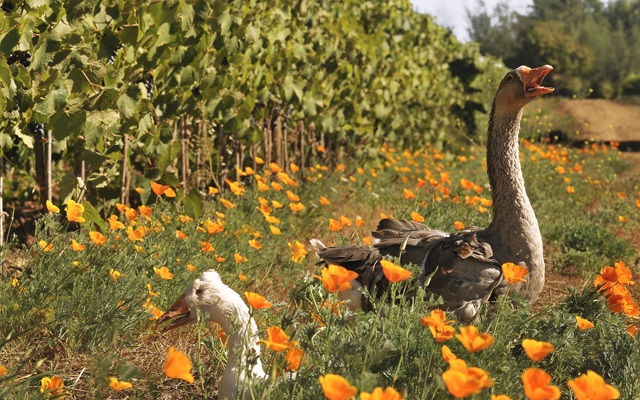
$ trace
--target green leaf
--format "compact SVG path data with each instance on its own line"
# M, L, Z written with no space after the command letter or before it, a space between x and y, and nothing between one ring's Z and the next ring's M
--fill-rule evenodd
M245 32L245 37L250 43L258 41L260 38L260 30L257 28L251 23L246 27Z
M192 216L197 219L201 217L203 213L203 198L198 189L192 189L184 198L184 206L186 214Z
M136 100L130 97L126 92L120 95L117 101L118 109L122 114L124 118L131 118L136 112L137 108L137 104Z
M51 91L48 93L42 102L38 103L34 106L34 112L43 116L48 117L59 111L66 106L67 102L68 93L65 88L60 88Z
M86 167L89 172L93 172L98 170L108 158L105 156L100 154L93 151L87 150L83 151L82 159L86 162Z
M0 54L0 82L4 88L8 89L12 87L12 75L4 55Z
M83 204L84 208L83 216L87 221L95 223L99 228L102 233L106 233L107 229L106 222L102 219L97 211L89 201L85 201Z
M84 131L84 127L86 120L87 112L83 110L75 110L73 113L66 110L60 112L55 114L50 121L50 126L54 137L57 141L61 141L71 136L76 136L82 134Z
M62 178L58 184L59 190L59 195L63 203L70 197L79 186L78 178L71 172L67 172Z
M177 157L180 151L180 142L175 141L170 144L160 156L158 160L158 168L164 173L168 167Z
M182 9L181 16L180 15L182 31L185 31L189 29L193 24L194 18L195 13L193 5L189 4L185 4Z
M227 32L228 33L232 23L232 19L230 14L229 9L225 9L221 16L218 18L218 22L220 26L220 31L221 35L226 36Z

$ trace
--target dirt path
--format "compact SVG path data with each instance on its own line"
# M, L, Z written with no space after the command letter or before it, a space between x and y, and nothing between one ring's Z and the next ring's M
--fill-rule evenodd
M587 140L608 141L640 141L640 105L625 104L603 99L579 99L575 100L567 99L560 102L562 110L570 115L576 122L579 127L580 132L579 139Z

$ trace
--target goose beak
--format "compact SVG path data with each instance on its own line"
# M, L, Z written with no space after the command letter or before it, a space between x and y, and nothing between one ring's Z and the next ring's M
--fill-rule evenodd
M525 97L535 97L554 92L554 88L541 86L541 84L546 75L553 70L553 67L549 65L543 65L543 66L531 69L525 66L521 66L516 70L523 84L525 95Z
M163 322L171 319L175 317L178 317L162 330L163 333L169 330L194 322L193 318L191 317L189 309L186 302L184 294L179 297L169 309L163 315L159 317L157 321L157 325L159 325Z

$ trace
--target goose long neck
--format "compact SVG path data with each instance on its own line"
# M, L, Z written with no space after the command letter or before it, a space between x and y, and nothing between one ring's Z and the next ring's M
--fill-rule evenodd
M542 249L542 241L537 220L527 195L519 157L519 132L523 109L498 111L494 103L490 116L487 149L487 171L492 192L493 210L493 219L486 231L492 238L496 246L494 250L499 261L506 262L524 263L529 270L529 281L523 285L527 297L534 301L542 288L544 280L544 263Z

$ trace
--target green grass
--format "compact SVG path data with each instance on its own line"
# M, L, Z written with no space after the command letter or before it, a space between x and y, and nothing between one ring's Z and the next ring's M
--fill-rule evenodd
M209 197L203 217L192 222L181 218L181 201L163 198L149 205L154 211L149 219L139 216L134 227L145 227L144 240L132 242L125 231L105 232L107 243L95 246L89 239L90 224L69 224L63 214L48 214L39 221L36 238L54 246L47 253L37 244L29 248L2 248L3 257L10 251L24 261L24 269L0 279L0 363L9 373L0 378L0 398L40 398L40 378L56 374L64 378L66 389L77 398L212 398L226 361L226 351L217 337L217 329L204 323L159 334L146 300L164 311L201 272L214 267L234 290L259 292L275 303L272 309L253 312L262 338L271 324L282 327L305 350L305 357L295 379L275 378L254 388L260 398L314 399L323 397L317 377L331 372L342 375L361 391L370 391L377 386L393 386L410 399L441 399L449 396L441 375L448 367L441 357L441 347L419 320L430 312L423 295L393 305L375 304L379 312L351 314L343 308L337 316L322 303L335 300L312 275L320 270L307 240L318 237L328 244L364 242L382 213L408 219L412 210L422 215L431 227L453 231L455 220L470 226L485 226L490 220L490 210L479 202L490 197L483 161L483 148L439 150L429 149L411 154L384 148L383 157L358 169L352 163L336 169L319 166L292 174L299 187L282 186L300 196L305 209L294 213L284 190L259 192L254 177L245 177L246 191L240 197L228 192ZM521 372L535 364L522 352L521 339L530 338L552 342L556 351L536 365L550 373L566 399L571 394L565 382L591 368L621 391L621 398L634 398L640 391L640 382L627 377L640 376L640 345L626 330L626 317L610 312L603 294L592 291L589 279L606 265L622 260L637 274L638 241L630 242L638 228L638 176L613 148L579 150L528 143L522 146L522 162L528 191L544 237L548 270L587 279L586 287L573 289L567 296L532 307L516 299L503 300L496 308L485 307L479 329L490 332L496 340L488 349L470 355L455 338L446 343L457 356L489 372L496 384L476 397L484 399L491 393L523 398ZM195 384L165 378L163 371L167 350L173 344L193 360ZM263 351L265 370L285 366L283 354ZM273 214L281 223L269 224L259 210L259 196L268 200ZM109 376L132 382L134 388L116 393L107 385ZM310 253L299 263L293 261L290 243L302 242ZM348 217L354 224L331 234L327 220ZM200 231L206 220L224 223L224 231L212 234ZM576 329L576 314L595 322L596 328L584 332ZM165 265L175 276L163 281L153 270ZM268 182L279 181L266 167L258 171ZM463 189L461 177L473 182L483 190ZM76 253L70 247L73 238L87 247ZM223 208L219 196L236 203L234 208ZM216 251L202 252L204 240L211 243ZM405 200L404 188L414 191L416 198ZM409 284L397 284L396 293L400 297ZM123 274L116 282L109 273L112 268ZM251 248L249 239L259 240L262 249ZM320 315L326 326L321 328L311 315ZM248 262L235 263L234 254L245 256ZM332 204L321 206L319 197L326 196ZM283 234L273 235L269 225L277 226ZM178 228L189 238L176 238ZM284 205L279 209L273 207L273 199ZM240 272L249 278L246 282L238 279ZM366 222L356 227L357 216ZM150 296L147 283L157 295ZM419 188L418 177L427 183ZM129 226L123 214L118 219Z

